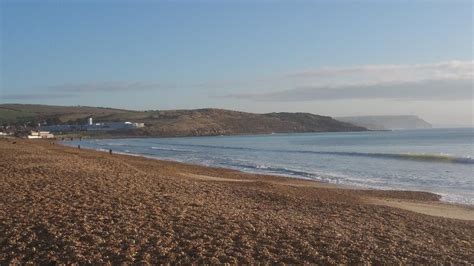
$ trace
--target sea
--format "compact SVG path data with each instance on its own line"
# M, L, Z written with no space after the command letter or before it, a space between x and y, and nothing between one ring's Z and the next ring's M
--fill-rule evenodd
M443 201L474 205L474 128L457 128L455 129L433 129L330 133L312 133L198 137L162 138L87 139L67 141L63 144L105 151L112 149L114 153L122 153L207 166L237 169L245 172L286 176L365 188L426 191L441 195Z

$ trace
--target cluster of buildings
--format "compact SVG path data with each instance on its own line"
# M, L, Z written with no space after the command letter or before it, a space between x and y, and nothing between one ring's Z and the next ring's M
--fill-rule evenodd
M104 131L123 130L141 128L145 126L144 123L122 122L112 122L94 123L91 116L88 120L87 124L81 125L40 125L39 128L41 131L60 132L86 131Z
M85 126L85 130L88 131L102 131L121 130L132 129L136 128L140 128L144 127L144 123L124 122L115 122L97 123L93 123L93 119L89 117L87 125Z
M122 122L112 122L94 123L92 117L88 118L88 119L86 124L80 125L39 125L37 130L31 131L26 138L31 139L49 139L54 138L54 134L51 132L58 133L63 133L83 131L104 131L125 130L145 127L144 123Z

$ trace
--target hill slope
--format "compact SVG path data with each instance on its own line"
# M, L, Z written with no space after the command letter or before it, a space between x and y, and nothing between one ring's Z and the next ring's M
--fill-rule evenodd
M335 119L345 122L360 126L365 127L371 130L379 130L402 129L416 129L431 128L432 126L427 122L417 116L411 115L400 115L398 116L364 116L342 117L338 117Z
M146 127L125 132L109 132L109 134L140 136L196 136L219 135L257 134L280 133L315 132L365 131L365 128L338 121L330 117L304 113L278 113L258 114L218 109L175 110L155 111L135 111L107 108L73 106L75 107L36 105L4 104L0 106L0 123L23 123L28 122L32 124L45 121L49 124L56 123L84 123L87 118L92 116L95 122L129 121L146 123Z

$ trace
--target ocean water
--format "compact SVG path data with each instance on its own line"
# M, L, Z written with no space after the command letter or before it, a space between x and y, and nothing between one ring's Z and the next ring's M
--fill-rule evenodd
M368 188L427 191L440 194L445 201L474 205L474 128L442 129L338 133L318 133L199 137L171 138L91 139L68 141L64 144L107 151L111 149L115 152L140 155L156 158L209 166L229 168L255 173L274 174Z

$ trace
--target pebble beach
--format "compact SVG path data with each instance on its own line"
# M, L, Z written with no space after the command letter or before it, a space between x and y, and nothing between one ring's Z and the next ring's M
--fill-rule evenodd
M140 263L147 264L170 263L302 263L336 264L345 263L410 263L435 264L439 263L474 264L474 209L470 206L455 205L439 202L439 195L425 192L365 190L276 176L250 174L232 170L191 165L181 163L67 147L47 141L32 141L0 138L0 264L51 263L67 263L93 264Z

